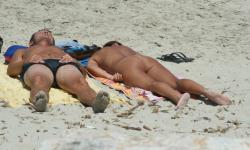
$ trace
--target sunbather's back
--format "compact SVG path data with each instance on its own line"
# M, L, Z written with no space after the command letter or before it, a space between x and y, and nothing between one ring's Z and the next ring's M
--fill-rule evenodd
M115 45L114 45L110 47L105 47L99 51L94 54L91 58L92 59L96 60L100 66L102 68L108 71L108 72L115 73L116 71L116 69L115 69L118 64L126 58L130 56L137 55L138 53L129 48L125 46Z

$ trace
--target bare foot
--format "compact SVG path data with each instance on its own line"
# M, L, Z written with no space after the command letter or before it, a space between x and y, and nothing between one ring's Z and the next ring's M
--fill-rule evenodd
M110 99L109 94L107 92L101 91L97 93L96 99L93 104L92 107L93 111L96 113L103 113L107 107L109 103Z
M206 91L207 93L205 96L215 103L219 105L229 105L231 104L231 100L227 97L221 94L211 91Z
M48 98L47 94L43 91L39 91L34 97L33 102L32 100L32 104L33 104L36 111L40 112L44 112L46 110L47 106Z
M189 93L186 93L182 94L182 95L177 104L176 109L178 109L186 105L188 101L190 98L190 94Z

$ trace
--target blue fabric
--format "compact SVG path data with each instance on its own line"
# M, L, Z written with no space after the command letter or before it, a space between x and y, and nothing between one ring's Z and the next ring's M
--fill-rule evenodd
M89 57L88 57L86 58L85 58L81 60L79 60L79 62L83 67L87 67L89 59Z
M58 40L60 41L56 41L55 44L58 47L64 50L64 52L71 54L72 53L79 52L83 52L88 50L89 51L91 47L90 45L90 47L82 44L75 40ZM81 65L85 67L87 66L89 59L89 57L85 58L81 60L78 60Z
M9 47L4 54L5 57L12 57L17 50L20 49L27 48L29 47L18 45L13 45Z
M67 53L82 52L87 50L88 48L88 47L82 44L75 40L58 40L60 41L56 41L55 44L58 47L62 49Z

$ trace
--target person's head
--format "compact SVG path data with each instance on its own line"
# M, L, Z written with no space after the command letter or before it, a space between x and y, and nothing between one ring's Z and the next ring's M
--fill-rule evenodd
M103 47L110 47L116 45L123 45L119 42L117 41L110 41L106 43L105 43Z
M47 29L43 29L41 30L40 30L36 32L33 34L32 35L30 39L29 46L39 45L44 46L50 46L55 44L55 41L51 31L50 31Z

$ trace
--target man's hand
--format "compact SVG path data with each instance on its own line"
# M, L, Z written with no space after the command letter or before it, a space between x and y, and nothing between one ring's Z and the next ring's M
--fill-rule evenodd
M66 54L58 61L61 63L75 62L78 62L68 54Z
M116 73L112 76L112 80L115 81L119 82L123 81L123 79L122 74Z
M33 55L29 61L29 62L34 63L44 63L44 60L42 59L43 58L38 55Z

